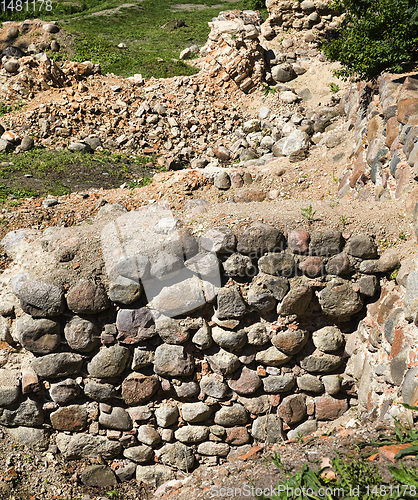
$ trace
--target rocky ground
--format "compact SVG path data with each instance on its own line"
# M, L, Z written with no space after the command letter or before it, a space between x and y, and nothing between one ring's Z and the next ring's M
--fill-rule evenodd
M245 155L249 147L239 141L249 139L233 133L250 120L263 120L295 128L304 120L311 121L320 106L337 104L344 93L343 83L332 77L333 65L320 60L318 54L311 52L309 69L292 83L292 88L265 95L261 88L246 96L234 86L221 89L204 75L160 81L129 80L95 74L93 70L73 65L67 72L71 85L28 93L24 111L5 116L6 129L21 137L30 131L36 143L49 148L67 148L69 142L135 154L150 155L171 170L154 175L152 184L143 188L103 190L99 183L91 189L56 198L24 200L19 206L4 205L0 219L0 239L11 230L29 227L42 230L52 226L71 226L90 221L105 203L120 203L131 209L152 203L165 202L182 222L200 236L212 224L244 226L254 220L272 223L285 233L301 227L308 229L340 228L348 236L362 231L375 235L381 250L396 244L402 257L414 252L415 240L411 226L414 192L412 188L400 200L376 202L373 195L366 199L338 199L340 180L352 160L353 138L339 115L334 117L333 128L345 136L332 147L321 141L311 146L309 155L273 157L269 148L254 147L262 161ZM250 449L246 455L215 467L203 466L189 473L177 473L176 480L155 492L132 480L101 489L81 485L82 470L88 465L105 462L101 457L87 461L63 461L53 443L47 453L37 453L13 443L8 435L0 433L0 499L17 500L104 499L118 493L120 499L183 498L206 499L216 497L221 488L239 488L252 483L263 488L276 484L284 475L271 461L272 454L277 452L290 473L308 463L317 468L321 460L335 457L337 452L345 456L360 456L359 442L369 442L380 434L393 434L393 429L380 422L371 423L351 410L349 414L317 431L312 439ZM300 99L288 103L279 98L280 92L289 92L297 97L308 86L313 97L308 101ZM378 465L384 477L388 477L387 456L380 452ZM298 47L308 43L293 34L289 39ZM0 270L9 264L6 255L0 253ZM341 86L340 92L332 93L329 85L332 81ZM199 167L211 164L214 170L210 175ZM228 178L218 172L221 166L227 166ZM234 493L228 497L236 500L246 496ZM177 170L184 163L193 168ZM373 453L371 446L360 452ZM312 205L311 217L305 211ZM121 464L110 463L115 469ZM0 348L12 349L6 344Z

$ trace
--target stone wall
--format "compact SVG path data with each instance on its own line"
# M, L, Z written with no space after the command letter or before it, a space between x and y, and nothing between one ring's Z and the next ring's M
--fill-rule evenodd
M269 14L268 18L261 27L261 34L268 40L272 39L283 32L290 29L299 30L308 30L312 29L318 32L338 27L340 23L339 13L330 9L330 1L317 1L305 0L301 2L297 1L284 0L267 0L266 4Z
M362 331L355 333L358 323L366 317L366 305L375 301L374 308L385 299L387 279L400 262L395 249L389 249L379 256L373 236L353 235L346 241L338 230L331 229L320 232L297 230L285 235L274 227L257 221L243 228L212 227L198 239L163 206L151 206L128 212L122 205L104 205L93 223L71 228L49 228L45 232L22 230L8 234L1 243L13 263L0 277L0 338L2 342L0 378L0 425L17 440L34 442L37 449L46 449L53 442L68 460L86 457L124 457L124 466L115 471L122 480L137 474L138 480L148 476L170 478L171 467L188 470L200 463L216 464L228 457L244 454L255 441L273 443L315 431L320 424L337 418L357 402L355 383L360 372L353 365L354 341ZM28 434L27 427L38 430Z

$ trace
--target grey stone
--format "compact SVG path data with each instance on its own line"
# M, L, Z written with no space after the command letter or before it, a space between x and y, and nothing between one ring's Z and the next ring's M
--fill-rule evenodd
M28 427L20 426L21 427L11 428L7 431L12 440L16 441L36 451L41 452L46 451L49 446L49 440L50 432L45 429L40 429L32 427Z
M97 459L97 455L101 455L104 459L112 459L121 453L122 449L122 445L117 441L111 441L102 436L96 436L82 433L69 436L60 432L56 439L56 443L59 449L65 458L71 460L78 460L84 458L93 458Z
M174 317L181 314L186 314L193 312L206 304L206 298L204 290L205 283L195 276L184 280L171 286L164 287L160 293L149 302L149 307L167 316Z
M127 256L128 257L123 257L118 261L117 266L117 271L120 275L137 283L138 284L145 278L149 276L150 264L148 259L145 255L138 254Z
M205 322L196 332L193 336L192 339L193 344L198 348L202 350L207 349L213 344L210 332L210 329L207 323Z
M13 74L18 72L20 65L19 61L10 59L12 60L8 60L4 65L4 69L9 73L11 73Z
M281 252L279 253L269 253L265 255L258 260L258 266L261 271L269 275L279 276L290 277L294 275L296 270L296 264L294 259L292 255L285 252Z
M312 355L310 355L305 358L300 362L300 366L308 372L313 373L329 373L333 371L339 367L342 363L342 357L331 354L325 354L319 351L315 351Z
M16 323L16 336L20 343L25 349L38 354L48 354L55 350L59 345L61 340L60 331L60 325L58 322L44 318L35 319L28 315L24 315L19 318Z
M370 236L366 235L356 235L351 237L347 244L347 253L352 256L364 259L373 259L378 257L377 251L377 247L374 241Z
M285 392L289 392L295 385L295 379L294 375L279 375L277 376L271 375L262 379L264 391L268 393L276 394Z
M200 239L200 244L202 249L207 251L222 254L228 254L234 252L236 245L236 237L230 229L226 228L214 228L206 232Z
M12 404L17 401L20 395L20 372L16 370L12 370L0 369L0 406L7 406Z
M181 413L183 420L189 423L196 423L200 422L205 421L210 418L212 413L212 409L208 406L201 402L196 403L186 403L181 406Z
M237 250L240 253L248 255L252 258L262 255L267 252L275 252L283 250L284 246L284 237L282 233L275 228L269 225L261 223L253 223L250 227L243 231L241 235L238 237Z
M336 395L340 392L341 388L341 376L337 375L325 375L322 377L322 381L324 385L326 393L330 394L332 396Z
M111 283L109 287L109 299L117 304L124 305L129 305L139 299L142 293L142 286L138 284L134 283L127 279L119 278L117 283Z
M418 306L418 272L413 271L409 274L406 280L406 292L404 300L404 305L405 319L410 322L412 321L415 322L417 321Z
M183 322L180 320L176 320L165 316L161 316L156 320L155 327L160 338L166 343L169 344L177 345L185 343L188 339L190 335L190 331L184 328L183 327Z
M310 254L312 255L328 257L340 253L342 248L343 243L343 239L340 231L331 229L329 229L322 232L313 232L311 235L311 239L309 249Z
M240 362L237 356L222 349L217 350L219 351L207 355L207 359L212 370L216 373L222 375L227 375L233 372L240 366Z
M319 293L318 297L320 305L324 313L332 317L340 317L349 316L358 312L362 309L363 305L362 299L358 292L353 287L350 283L345 281L340 278L335 278Z
M196 382L193 381L189 382L183 382L179 385L174 385L174 390L177 396L177 397L185 399L190 398L192 398L198 395L200 391L199 385Z
M312 374L306 374L296 378L298 379L296 380L299 390L301 391L319 394L324 392L324 386L320 379Z
M339 113L338 108L332 107L323 107L318 110L315 115L314 120L314 128L315 132L324 132L327 126L331 124L338 116L339 118Z
M98 328L96 324L86 319L76 316L66 323L64 330L65 339L72 350L83 353L90 352L98 346L100 342L100 336Z
M404 379L402 383L402 387L401 391L403 404L412 405L417 405L418 399L418 367L409 368L405 375Z
M371 260L365 260L360 263L360 265L359 269L361 273L368 274L374 274L379 272L379 262L376 258L375 260L369 259Z
M221 376L216 373L208 376L203 376L200 382L200 388L202 392L208 396L218 399L222 399L226 397L230 392L228 387ZM234 357L236 360L236 367L240 366L239 365L239 360L235 355ZM231 370L232 373L235 370Z
M189 259L184 263L185 267L194 273L203 278L214 277L218 276L220 271L219 267L219 262L217 258L213 253L201 252Z
M276 82L287 82L292 80L296 78L296 74L291 65L287 63L284 63L273 67L271 71L272 77Z
M155 489L167 482L175 478L174 471L170 467L159 464L154 465L144 466L138 466L136 469L136 478L137 482L145 484L151 488Z
M91 147L88 143L83 142L79 141L81 142L71 142L68 147L68 150L75 152L90 153L93 151Z
M131 430L133 426L131 418L128 412L124 408L118 407L113 407L110 413L108 413L101 411L99 418L99 424L106 428L111 429L125 431Z
M214 180L214 186L218 188L219 189L226 190L230 188L231 186L231 180L227 172L224 171L220 171L215 175Z
M173 406L169 405L163 405L155 410L155 415L157 422L158 426L165 428L169 427L177 422L179 414L178 409L176 405Z
M188 425L179 428L174 432L174 436L176 440L186 444L190 444L198 442L203 441L208 438L209 432L209 428L205 426L201 426L193 425L195 426Z
M253 276L256 272L253 264L250 257L235 253L228 258L223 264L224 273L228 276L235 277L242 277Z
M112 469L108 466L104 465L93 465L85 468L82 472L80 478L82 483L87 486L94 487L112 487L117 485L117 480L115 474Z
M245 425L247 422L248 416L247 412L243 406L236 403L231 406L224 406L219 410L215 414L214 418L214 422L219 425L226 427L232 427L238 425Z
M261 121L257 119L252 119L245 122L244 121L242 128L244 133L247 134L259 131L261 128Z
M290 440L297 439L302 436L306 436L311 434L317 430L317 421L315 420L306 420L308 421L304 422L298 426L294 429L289 431L287 435L288 439Z
M150 461L154 455L153 449L146 445L142 444L142 445L127 448L123 452L123 456L128 459L140 464L146 463Z
M137 348L134 350L134 354L132 363L131 368L135 371L141 368L152 365L154 361L155 357L155 351L151 350L146 350L142 348Z
M100 402L107 401L111 399L116 396L117 392L114 386L110 384L102 383L98 382L94 380L87 380L87 381L84 387L84 391L85 395L94 400Z
M60 315L64 311L65 305L64 295L62 289L52 284L34 280L25 280L20 283L17 295L20 300L22 309L33 317L52 317Z
M166 465L185 471L189 471L193 467L194 463L194 457L193 450L182 443L177 442L173 444L167 444L162 447L158 452L158 457L161 462Z
M370 297L373 297L377 292L379 288L379 284L376 276L372 275L373 276L363 276L359 279L358 283L359 289L360 294Z
M264 350L258 351L256 354L256 361L269 366L279 366L285 363L291 359L291 357L284 353L278 350L276 347L272 346Z
M313 291L309 284L305 283L298 279L291 281L290 290L284 298L283 301L278 304L277 309L277 313L284 316L293 315L301 316L306 312L313 296Z
M217 456L226 457L230 450L229 444L225 443L216 443L211 441L207 441L198 445L197 452L202 455L211 456Z
M378 265L379 271L384 273L389 272L396 268L400 263L398 252L395 248L389 248L383 252L379 259Z
M244 330L240 330L237 332L225 330L217 326L212 328L212 338L214 342L224 349L233 350L239 350L246 344L247 340L247 336Z
M4 139L0 139L0 152L8 152L14 150L14 146L12 142L9 141Z
M68 353L53 353L32 360L30 366L40 378L55 378L64 377L70 375L74 375L80 372L84 359L80 354Z
M270 336L264 323L256 323L249 327L247 333L247 338L248 344L253 345L261 346L266 344L270 340Z
M327 353L331 353L337 350L341 347L344 342L344 337L341 331L337 327L333 326L327 326L318 330L313 333L312 338L314 344L316 348L323 352Z
M153 447L157 445L161 442L161 438L159 433L152 426L148 425L142 425L138 427L137 434L137 438L140 442L149 446Z
M300 130L296 130L289 134L286 138L283 144L282 151L283 156L289 156L297 151L305 151L309 148L310 140L309 135L304 132Z
M278 409L278 415L282 418L284 422L289 425L294 425L306 419L307 415L306 396L303 394L293 394L284 398L281 403Z
M282 442L285 438L282 426L282 422L278 415L270 414L271 415L261 416L255 419L252 425L251 432L253 438L257 441L265 443L273 444Z
M229 288L221 288L218 293L217 298L217 306L216 315L219 319L240 318L245 314L246 310L246 306L239 289L237 286L234 286Z
M270 400L270 396L265 394L257 397L245 397L239 396L238 402L242 404L249 413L257 415L263 414L268 412L271 408Z
M178 256L164 251L160 251L154 258L152 262L150 271L153 276L160 280L168 280L179 274L180 270L184 267L184 261Z
M33 427L37 427L43 424L44 420L44 415L39 403L31 398L27 398L18 404L16 402L14 405L7 408L0 408L0 425L3 425L7 427L24 426Z
M21 143L20 144L20 151L30 151L35 146L35 142L31 136L27 135L26 134L23 138Z
M119 482L125 482L131 480L134 476L136 472L137 466L135 463L130 463L126 465L117 469L115 472Z
M76 381L72 379L66 379L51 385L49 393L53 401L60 405L65 405L70 401L76 398L80 393L80 388Z
M91 377L101 379L112 378L121 375L127 365L130 354L128 349L119 345L115 345L108 348L104 347L96 354L88 364L87 367L88 372Z
M194 370L194 359L192 355L185 351L184 347L179 345L172 345L164 344L157 347L155 352L154 371L161 376L171 376L175 377L180 376L187 376L192 374Z

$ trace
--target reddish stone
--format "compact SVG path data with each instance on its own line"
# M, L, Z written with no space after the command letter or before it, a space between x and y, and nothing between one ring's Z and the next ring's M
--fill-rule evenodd
M87 425L87 420L88 414L86 410L83 406L75 405L70 405L72 406L63 407L52 413L51 413L50 417L51 423L54 429L62 431L80 431L85 429Z
M291 395L284 398L278 409L278 413L281 419L289 425L297 424L298 423L305 419L307 415L306 398L303 394L296 394L295 395Z
M240 446L249 443L250 437L248 431L245 427L235 427L231 428L226 428L226 442L231 445Z
M102 288L98 287L92 282L86 280L82 280L70 290L66 298L68 307L70 310L76 313L93 314L106 310L109 306L110 302L105 292Z
M140 373L134 373L129 374L122 383L122 397L127 404L133 406L144 403L149 400L158 389L159 385L158 378L155 376L146 376Z
M41 387L39 383L38 377L34 371L30 369L22 369L22 393L24 394L35 393L40 391Z
M386 140L385 142L386 146L390 148L393 142L399 134L400 126L400 125L396 116L394 116L389 119L386 126Z
M232 390L236 392L240 395L247 395L252 394L261 386L261 381L259 377L255 371L251 370L244 366L241 371L237 375L238 378L228 380L228 385Z
M307 252L309 247L310 236L309 232L301 230L297 230L289 233L288 238L288 245L292 252L296 254L303 254Z
M245 189L237 193L234 197L234 201L238 203L239 202L261 202L265 200L266 195L263 191L254 189Z
M230 174L231 186L233 188L240 188L243 186L244 182L242 177L240 173L238 172L233 172Z
M362 155L359 155L355 163L351 174L349 180L349 184L351 188L354 188L358 180L361 176L365 174L367 165Z
M299 329L293 330L294 329L289 329L285 331L279 331L272 337L271 341L274 346L281 351L289 355L293 355L300 351L306 343L308 336L308 332L304 330Z
M391 349L390 356L392 359L396 356L404 349L405 345L404 341L405 339L404 329L402 327L398 326L394 328L394 338Z
M375 303L369 305L369 312L370 316L374 317L380 325L383 325L390 313L392 312L394 304L398 301L400 297L393 289L388 296L388 290L383 289L380 297Z
M347 400L343 399L337 399L325 394L325 395L315 399L315 418L319 420L329 420L327 421L335 420L347 411L348 407Z
M350 171L347 171L342 178L338 186L337 191L339 191L346 185L348 180L350 176Z
M402 123L406 123L408 117L418 112L418 102L417 98L410 97L402 100L398 103L397 114L397 118L398 122Z
M395 464L395 457L398 452L404 449L406 449L414 445L411 444L413 443L403 443L401 444L387 445L379 448L378 456L381 461L390 461Z
M299 264L299 269L307 276L311 278L317 277L321 275L323 270L323 260L319 257L309 257Z
M376 115L370 120L368 124L367 135L367 139L369 144L378 134L381 128L382 122L382 120L379 115Z

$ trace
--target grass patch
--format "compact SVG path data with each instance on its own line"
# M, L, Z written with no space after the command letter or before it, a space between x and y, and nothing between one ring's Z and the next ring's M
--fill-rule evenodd
M197 72L195 68L182 61L177 60L181 51L185 48L194 44L202 46L206 43L209 32L208 22L222 10L239 9L244 10L250 8L251 0L242 0L232 3L223 3L218 0L187 0L189 4L207 5L205 9L200 10L170 12L172 7L177 2L173 0L145 0L138 2L131 0L134 6L122 9L111 15L88 16L89 14L108 9L115 9L128 0L84 0L76 4L69 2L52 2L52 11L39 10L40 0L36 12L30 10L31 3L28 11L8 13L0 12L0 21L21 20L38 17L44 20L62 19L61 27L75 35L72 60L80 62L87 60L101 64L103 74L110 73L126 77L140 72L144 78L166 78L178 75L191 75ZM176 19L183 19L186 26L168 31L160 27L166 23ZM54 60L64 60L63 56L59 54L55 55L51 54ZM116 46L121 42L127 45L122 49ZM267 10L263 9L262 15L267 18Z
M67 194L71 192L100 187L107 189L117 188L123 183L129 184L140 178L144 179L140 185L147 185L146 179L152 180L153 173L161 168L154 165L155 158L143 156L135 157L105 151L88 154L65 150L55 151L36 148L31 151L18 154L0 153L0 201L4 203L8 199L18 199L35 196L43 196L49 194L56 196Z

